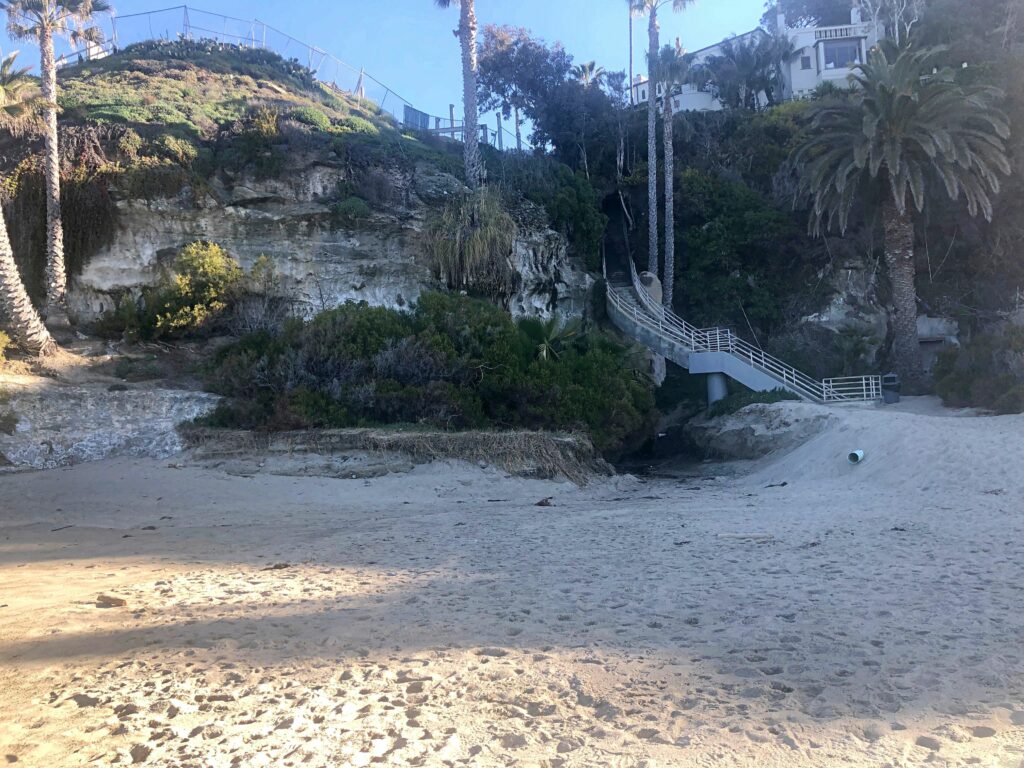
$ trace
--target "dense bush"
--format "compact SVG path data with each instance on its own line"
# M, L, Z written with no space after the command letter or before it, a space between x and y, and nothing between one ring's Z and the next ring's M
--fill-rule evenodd
M231 310L248 291L246 276L238 263L218 245L206 242L195 242L182 249L175 260L172 269L157 286L146 289L138 299L126 296L115 310L102 318L96 330L103 335L145 339L178 338L212 332L224 323Z
M760 331L773 331L783 320L784 298L808 285L809 269L807 239L787 212L780 211L767 198L744 183L688 168L680 174L676 194L677 249L676 266L676 306L693 322L701 326L726 325L746 329L751 326Z
M980 407L1004 414L1024 412L1024 328L1011 327L1006 329L977 335L962 347L949 350L941 354L934 370L935 388L946 405L958 407Z
M358 196L350 196L332 206L332 214L338 222L345 226L353 226L367 219L372 215L372 211L366 201Z
M351 303L323 313L308 321L292 320L281 331L253 334L220 351L207 376L208 389L231 398L208 419L210 425L274 429L336 427L388 424L426 425L443 428L518 428L587 431L600 451L615 455L648 424L653 408L651 386L634 375L624 350L602 337L544 331L544 353L538 343L536 323L516 324L506 312L488 303L450 294L424 294L410 313Z
M294 120L322 131L329 131L331 128L331 120L323 111L313 107L306 106L296 109L291 112L291 116Z

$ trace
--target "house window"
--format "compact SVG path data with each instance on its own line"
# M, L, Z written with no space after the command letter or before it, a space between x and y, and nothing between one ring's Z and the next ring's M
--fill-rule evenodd
M826 69L847 69L860 62L860 47L859 42L854 40L846 41L829 41L824 44L824 60Z
M647 92L644 88L641 92L641 101L645 101L647 98Z
M801 70L810 70L812 67L812 58L809 56L801 56Z

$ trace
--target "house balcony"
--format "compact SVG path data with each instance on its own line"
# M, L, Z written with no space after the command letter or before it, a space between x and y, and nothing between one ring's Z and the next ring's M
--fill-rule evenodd
M874 25L869 22L860 24L818 28L814 29L815 37L815 41L869 38L874 37Z

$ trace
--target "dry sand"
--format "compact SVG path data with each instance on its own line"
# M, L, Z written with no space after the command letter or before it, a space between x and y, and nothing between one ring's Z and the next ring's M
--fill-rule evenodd
M431 465L403 474L364 481L261 475L245 478L195 466L125 458L50 472L0 476L0 756L15 765L302 766L420 765L525 766L1024 766L1024 417L950 418L917 404L906 410L837 410L834 427L787 456L745 466L743 475L667 480L605 479L581 490L567 484L512 479L467 465ZM868 452L864 465L849 467L845 454L856 447ZM100 607L99 595L122 598L125 606ZM796 419L812 406L781 404Z

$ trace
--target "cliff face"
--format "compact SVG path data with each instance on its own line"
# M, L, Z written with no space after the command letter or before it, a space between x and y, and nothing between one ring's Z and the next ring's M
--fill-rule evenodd
M336 211L337 190L352 181L344 164L313 155L289 157L286 169L272 179L259 179L251 172L219 172L207 186L187 186L174 196L138 199L113 190L118 210L116 230L107 245L89 258L81 274L72 278L69 298L76 321L88 323L115 306L120 297L155 283L181 246L196 240L216 241L248 269L262 254L271 258L284 286L309 314L351 300L398 308L413 302L423 291L442 287L432 274L422 241L422 230L431 211L462 189L459 180L422 162L409 172L379 168L374 174L383 199L358 220L342 219ZM582 315L591 278L569 256L565 237L547 228L544 211L524 202L515 213L520 228L511 263L522 278L520 290L508 300L508 309L516 316Z

